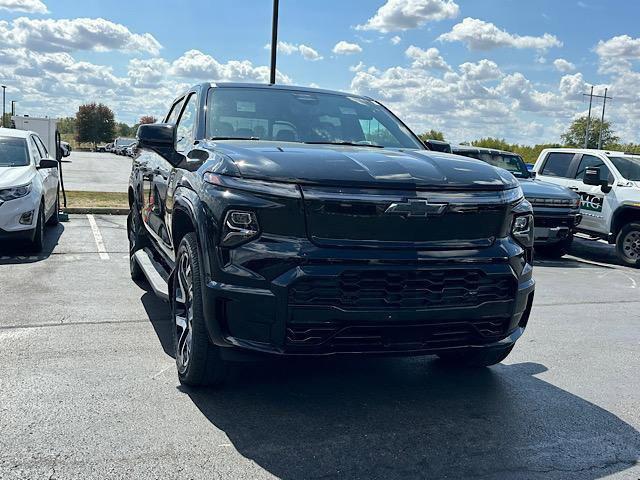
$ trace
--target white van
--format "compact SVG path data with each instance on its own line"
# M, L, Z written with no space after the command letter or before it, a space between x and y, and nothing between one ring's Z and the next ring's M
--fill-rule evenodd
M602 238L616 244L617 253L621 261L629 266L640 268L640 156L623 152L570 148L554 148L543 150L537 160L533 169L541 180L570 188L581 195L581 213L583 217L578 230L596 237Z

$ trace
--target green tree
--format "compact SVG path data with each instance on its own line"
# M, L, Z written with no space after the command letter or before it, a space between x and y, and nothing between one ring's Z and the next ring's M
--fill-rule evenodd
M592 118L590 122L587 148L598 149L598 140L602 129L602 142L603 148L608 148L608 145L617 144L620 138L614 134L611 123L607 121L601 122L600 119ZM569 147L583 147L585 139L587 120L587 116L581 116L572 122L567 131L561 137L564 144Z
M141 117L138 123L138 125L147 124L152 124L157 122L157 121L156 117L147 115L145 115Z
M508 144L505 139L501 139L489 137L483 138L471 142L471 145L484 148L490 148L498 150L513 151L512 150L515 145Z
M71 134L75 134L76 118L74 117L63 117L58 120L57 128L60 134L63 135Z
M116 124L116 136L121 137L130 137L136 133L134 132L132 127L123 122L120 122Z
M431 140L435 140L444 141L444 135L441 131L437 131L437 130L432 129L430 130L419 135L418 135L421 140L424 141Z
M76 140L80 143L92 143L94 147L98 142L107 142L113 139L115 132L115 123L113 111L103 104L90 103L92 104L81 105L76 115Z

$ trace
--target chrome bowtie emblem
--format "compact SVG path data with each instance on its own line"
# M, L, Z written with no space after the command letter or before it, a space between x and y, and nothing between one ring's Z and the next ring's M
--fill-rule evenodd
M441 215L447 207L447 204L434 204L430 203L426 200L414 199L408 199L403 202L392 203L385 211L385 214L399 215L405 217L426 217L430 215Z

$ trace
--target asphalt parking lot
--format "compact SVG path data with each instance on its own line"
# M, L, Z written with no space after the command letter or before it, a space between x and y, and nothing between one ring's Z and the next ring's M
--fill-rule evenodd
M68 191L118 192L126 192L131 171L131 157L121 156L109 153L87 152L73 151L70 156L63 160L63 171L65 186Z
M85 214L48 231L46 252L37 257L0 245L0 479L44 478L69 479L108 478L281 478L285 479L344 478L372 479L413 478L553 479L640 478L640 272L615 264L611 246L578 240L572 258L536 262L537 294L528 330L504 364L476 372L449 370L431 358L324 359L314 361L243 363L234 366L227 384L218 389L190 390L178 385L172 353L168 307L143 287L129 280L125 216L94 216L98 234Z

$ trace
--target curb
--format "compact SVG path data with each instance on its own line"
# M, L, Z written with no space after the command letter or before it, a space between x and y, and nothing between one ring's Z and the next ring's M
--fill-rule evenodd
M69 214L91 214L114 215L127 215L129 212L129 208L119 208L97 207L71 207L62 209L63 212Z

